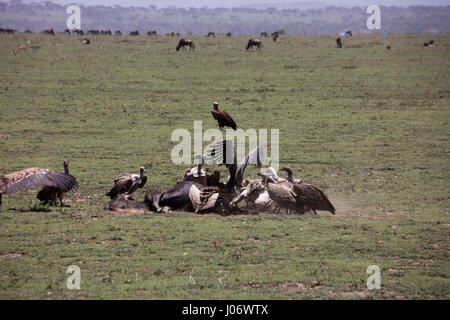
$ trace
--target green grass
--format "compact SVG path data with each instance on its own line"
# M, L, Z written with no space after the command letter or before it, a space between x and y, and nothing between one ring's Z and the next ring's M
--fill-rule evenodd
M449 200L450 38L448 34L432 35L438 46L425 49L421 45L430 35L360 35L344 40L344 49L336 49L334 38L326 36L282 36L275 44L268 38L261 53L244 51L248 37L217 38L195 37L196 53L175 52L176 39L168 37L113 37L90 36L91 46L82 45L78 36L1 35L0 92L0 174L34 166L62 170L62 160L69 159L71 172L80 183L80 188L66 198L67 207L47 209L37 204L36 189L3 198L5 208L0 214L0 297L6 299L136 298L141 299L362 299L449 299ZM196 215L189 213L118 215L103 210L112 181L120 172L137 172L140 165L146 165L149 182L135 195L141 201L146 190L164 190L181 178L186 166L173 164L170 159L172 130L179 128L193 129L193 120L203 120L203 129L218 128L210 113L213 100L228 111L241 128L280 128L280 163L294 167L296 175L324 190L336 206L337 215L304 216L271 214L230 216ZM68 290L66 269L71 263L81 267L82 290ZM381 290L369 291L366 286L368 265L379 265L381 269ZM12 50L24 43L29 49L15 56ZM248 167L247 176L256 177L256 169ZM386 45L393 45L394 51L386 50Z

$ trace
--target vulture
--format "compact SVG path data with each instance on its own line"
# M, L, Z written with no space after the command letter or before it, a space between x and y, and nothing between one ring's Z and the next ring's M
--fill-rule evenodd
M241 188L245 169L250 163L260 168L265 157L265 150L266 146L265 144L261 144L251 151L238 163L235 144L232 140L225 140L220 142L210 145L206 153L208 159L212 160L219 165L225 165L229 171L229 177L223 188L229 192L234 192Z
M0 211L2 208L2 194L9 195L37 186L41 186L56 187L65 191L66 192L74 188L78 185L76 179L72 176L62 172L34 167L7 174L0 174Z
M197 162L197 166L194 167L190 169L186 169L184 174L183 181L192 181L197 182L205 186L207 185L207 174L206 170L202 168L203 164L204 166L205 156L201 155L197 155L196 154L195 159Z
M271 199L266 187L261 181L257 180L249 180L247 179L243 181L243 186L241 194L234 200L231 203L232 206L237 206L244 198L246 202L246 207L252 207L260 211L265 211L271 209L273 204L273 200Z
M276 206L286 209L288 211L293 210L298 213L303 214L305 210L303 206L298 204L295 197L295 194L293 194L293 183L285 179L282 179L277 176L273 168L269 167L265 171L264 173L260 173L259 175L263 176L263 182L267 189L270 198L274 201Z
M144 177L145 167L141 166L140 169L140 174L128 174L130 173L120 175L114 182L114 186L106 195L112 199L116 197L120 194L131 194L137 190L138 188L142 188L145 184L147 180L147 176Z
M293 193L297 204L305 208L309 208L316 214L317 214L316 210L322 210L332 212L330 213L335 214L335 209L334 207L323 192L310 184L304 182L300 179L294 179L291 167L284 167L280 170L286 171L288 174L288 179L293 185Z
M219 128L222 130L225 126L231 127L233 130L237 130L237 125L233 119L225 110L219 109L218 104L218 102L214 102L213 105L213 109L211 112L214 119L218 121Z
M45 205L50 202L55 206L57 197L60 201L61 208L64 204L63 203L63 195L68 191L63 188L61 188L57 186L44 186L41 191L37 194L37 198ZM69 174L68 160L63 161L64 174L72 178L76 181L75 177Z
M213 173L209 175L207 175L207 186L218 186L220 182L220 171L219 169L215 169Z

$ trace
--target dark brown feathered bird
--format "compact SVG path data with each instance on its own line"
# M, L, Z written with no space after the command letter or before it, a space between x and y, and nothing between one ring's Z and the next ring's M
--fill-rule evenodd
M44 186L40 192L38 193L37 198L45 205L50 202L51 204L56 205L56 203L57 197L60 201L61 208L63 205L63 195L68 191L64 189L56 186ZM71 177L76 181L75 177L71 176L69 172L68 164L68 160L65 160L63 163L64 170L64 174Z
M226 126L230 127L234 130L238 129L237 128L237 125L233 119L225 110L219 109L218 104L219 103L215 102L213 104L213 109L211 112L214 119L218 121L219 127L221 129L223 129L225 125Z
M0 211L2 207L2 195L9 195L37 186L42 186L57 187L65 191L68 191L77 186L77 182L75 178L62 172L34 167L7 174L0 174Z
M106 195L112 199L116 197L120 194L131 194L137 190L138 188L142 188L145 184L147 180L147 176L144 177L145 167L141 166L140 169L140 174L128 174L130 173L120 175L117 179L114 180L114 186Z
M310 184L303 182L302 179L295 179L293 176L293 171L291 167L286 166L280 169L287 172L288 176L287 180L293 184L293 189L292 187L293 194L298 204L302 206L307 210L309 208L316 214L317 214L316 210L322 210L332 212L330 213L335 214L335 209L334 207L323 192Z

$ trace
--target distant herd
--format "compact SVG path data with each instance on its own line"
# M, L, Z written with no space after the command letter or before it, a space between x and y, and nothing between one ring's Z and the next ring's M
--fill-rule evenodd
M113 35L112 31L109 29L101 30L95 29L91 29L86 32L80 29L65 29L64 33L68 35ZM187 45L191 51L195 51L195 45L193 40L184 38L179 40L176 51L180 50L185 51ZM250 38L247 44L246 51L256 46L256 50L259 51L263 48L262 41L258 39ZM12 34L17 33L17 30L8 28L0 28L0 34ZM284 34L284 31L275 31L270 34L270 36L275 43L280 35ZM40 31L43 34L56 36L56 32L51 28ZM423 47L429 47L437 45L432 39L423 43ZM336 37L336 42L337 48L343 48L343 43L341 37ZM140 36L140 32L137 30L133 30L129 32L129 36ZM147 33L148 36L158 36L157 30L149 30ZM180 33L171 32L164 35L174 37L180 37ZM217 33L209 31L206 35L207 38L211 37L215 38ZM261 37L269 37L269 33L263 30L260 34ZM345 31L345 36L353 36L352 30ZM121 36L122 32L118 30L114 32L115 36ZM225 37L229 38L232 36L232 32L226 32ZM83 43L88 44L91 42L87 39L83 39ZM24 33L33 33L28 28ZM389 50L393 50L392 46L385 47Z

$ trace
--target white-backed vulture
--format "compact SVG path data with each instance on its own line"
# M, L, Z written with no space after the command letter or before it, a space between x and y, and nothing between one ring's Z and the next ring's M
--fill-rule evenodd
M120 175L117 179L114 180L114 186L106 195L112 199L116 197L117 195L122 194L131 194L137 190L138 188L142 188L145 184L147 180L147 176L144 176L145 168L141 165L139 174L128 174L130 173Z
M243 181L243 187L239 196L230 203L234 206L237 206L241 201L245 199L247 208L253 208L259 211L267 211L272 209L274 203L269 194L265 185L259 180L251 180L247 179Z
M234 130L238 129L237 128L237 124L233 119L225 110L219 109L218 104L218 102L214 102L213 105L213 110L211 110L211 113L214 119L218 121L219 128L222 130L225 126L231 127Z
M49 203L56 206L56 200L59 199L61 207L64 205L63 202L63 196L67 191L66 189L60 188L56 186L44 186L38 194L37 193L37 197L45 206L48 202ZM63 161L64 174L71 177L75 180L75 179L76 178L69 174L68 160Z
M74 188L78 185L75 178L62 172L34 167L7 174L0 174L0 211L2 208L2 195L9 195L37 186L42 186L57 187L65 191L68 191Z

